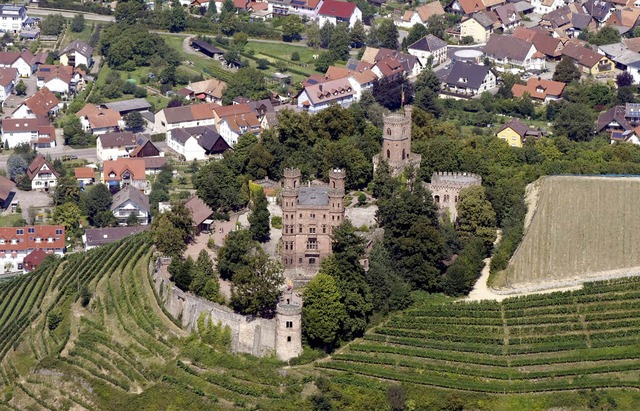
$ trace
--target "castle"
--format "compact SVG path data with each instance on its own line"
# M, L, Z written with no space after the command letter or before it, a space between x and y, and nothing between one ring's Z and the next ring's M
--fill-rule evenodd
M284 169L284 185L282 193L282 262L289 275L293 270L301 280L307 280L315 274L319 268L321 259L330 254L332 247L331 235L334 229L343 222L345 213L344 202L346 173L339 169L334 169L329 172L329 185L313 185L302 186L300 169Z
M471 173L461 172L437 172L432 175L431 184L424 184L432 193L434 203L442 214L448 212L451 220L455 222L457 215L457 211L456 207L459 200L461 190L467 187L481 185L482 179L479 175Z
M404 113L395 113L384 116L382 151L381 153L373 157L374 174L380 161L386 161L389 165L393 177L400 175L407 167L411 165L418 171L421 161L421 154L416 154L411 152L411 129L412 125L411 114L411 106L404 107Z

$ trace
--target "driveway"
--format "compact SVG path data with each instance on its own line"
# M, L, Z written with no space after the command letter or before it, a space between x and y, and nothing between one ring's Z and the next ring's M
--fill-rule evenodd
M28 211L30 207L37 208L47 207L52 206L53 202L49 194L44 192L34 191L21 191L16 189L15 194L13 201L17 201L22 210L22 215L25 220L29 219L28 218Z
M33 75L28 78L21 78L20 80L24 81L24 82L27 87L26 94L23 96L18 96L15 94L11 94L5 101L3 107L4 115L5 117L12 113L28 96L31 96L36 93L37 89L37 79L35 75Z

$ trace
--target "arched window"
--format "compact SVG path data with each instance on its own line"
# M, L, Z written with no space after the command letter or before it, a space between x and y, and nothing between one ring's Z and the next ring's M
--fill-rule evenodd
M406 152L404 148L402 151L402 159L404 160L406 156Z
M439 203L440 201L440 197L439 195L435 195L434 198L435 203Z
M335 181L332 181L332 188L334 188L335 190L336 186Z
M390 136L391 136L391 130L389 127L387 130L387 135Z
M387 159L390 159L390 150L387 150L387 154L386 152L387 156Z
M297 182L297 180L294 180L293 183L293 188L296 188Z

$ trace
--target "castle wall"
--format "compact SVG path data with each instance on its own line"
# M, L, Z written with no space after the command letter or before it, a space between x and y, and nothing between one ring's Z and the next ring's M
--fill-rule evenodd
M455 221L457 217L457 205L460 196L460 192L465 188L472 186L480 185L482 181L480 176L472 173L458 172L437 172L432 175L431 184L424 184L430 190L435 204L441 213L448 212L451 220Z
M180 322L183 328L189 331L197 330L197 322L201 314L205 313L206 319L229 327L232 335L231 351L235 353L247 353L258 357L265 356L275 353L281 360L287 360L301 354L291 346L301 346L301 335L295 335L295 340L285 347L277 347L277 319L265 319L258 317L240 315L225 306L211 302L179 289L162 273L160 258L155 266L149 267L152 275L153 286L168 313ZM301 315L294 319L297 323L301 323ZM298 352L292 356L286 356Z

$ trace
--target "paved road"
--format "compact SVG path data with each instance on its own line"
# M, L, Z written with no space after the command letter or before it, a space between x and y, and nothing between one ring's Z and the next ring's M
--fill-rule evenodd
M44 155L50 155L52 159L60 158L64 155L74 155L81 159L85 159L89 162L97 162L96 147L79 149L74 149L68 146L57 146L57 147L46 149L38 149L38 152ZM0 156L0 169L6 169L6 165L9 157L8 153Z
M89 13L77 11L69 11L54 9L49 9L28 7L28 14L34 16L45 16L53 14L60 14L67 18L71 18L78 14L82 14L86 20L104 22L115 22L115 18L114 16Z

